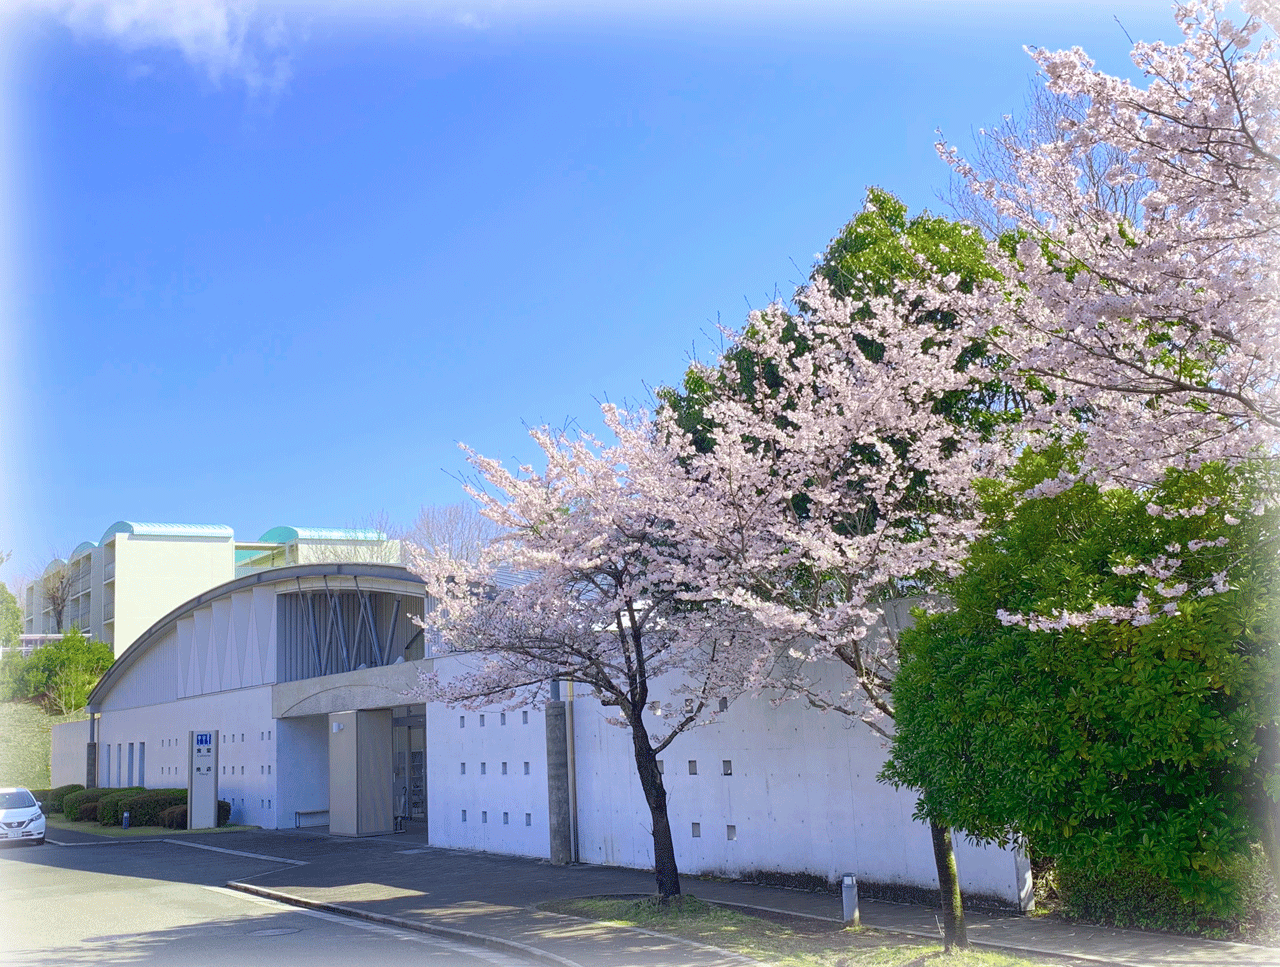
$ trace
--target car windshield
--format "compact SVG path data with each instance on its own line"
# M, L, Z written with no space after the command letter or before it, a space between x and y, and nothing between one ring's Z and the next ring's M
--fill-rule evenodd
M0 791L0 809L5 809L31 807L36 805L36 801L29 791L25 790Z

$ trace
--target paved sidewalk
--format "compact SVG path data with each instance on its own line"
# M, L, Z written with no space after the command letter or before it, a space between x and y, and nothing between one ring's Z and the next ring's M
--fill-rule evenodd
M534 905L549 899L608 894L653 894L653 875L642 871L590 866L555 867L543 861L427 846L422 834L355 840L328 836L314 831L265 831L201 839L209 845L292 861L287 867L232 885L279 898L389 921L511 949L558 967L738 967L749 962L737 955L640 931L597 924L536 910ZM1280 949L1065 924L1045 919L968 912L969 938L978 944L1136 967L1203 967L1207 965L1280 966ZM684 891L709 901L772 910L836 921L841 917L839 896L684 877ZM861 914L865 926L940 939L936 910L912 905L862 901Z

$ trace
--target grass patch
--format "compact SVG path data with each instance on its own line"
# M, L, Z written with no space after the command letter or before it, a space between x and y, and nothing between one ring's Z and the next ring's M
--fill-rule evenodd
M28 788L48 788L51 784L50 760L51 752L51 729L53 725L87 718L87 714L82 711L68 715L49 715L40 705L27 702L0 702L0 786L24 786Z
M73 831L115 838L146 837L154 838L159 837L167 838L184 836L193 834L228 833L260 829L256 826L230 825L212 829L190 830L180 830L168 829L162 826L131 826L128 830L118 826L102 826L96 821L77 822L68 820L57 814L52 816L46 815L47 830L60 830Z
M756 914L718 906L687 895L663 907L655 897L598 897L551 901L539 905L543 910L645 929L733 951L763 963L783 967L959 967L1041 967L1081 963L1075 960L1047 957L1030 958L986 950L970 949L943 956L941 944L908 939L867 928L853 929L834 922L763 912Z

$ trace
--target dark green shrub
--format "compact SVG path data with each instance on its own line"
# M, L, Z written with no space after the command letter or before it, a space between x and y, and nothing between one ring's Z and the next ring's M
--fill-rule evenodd
M98 816L98 801L91 801L80 804L73 819L81 822L92 821L96 821Z
M77 818L81 806L86 803L99 801L105 795L113 791L109 788L92 788L70 793L63 798L63 811L66 817L73 820Z
M46 808L42 811L48 812L48 805L51 794L51 789L37 789L33 788L28 790L35 799Z
M98 817L100 825L109 826L117 826L122 824L123 813L126 809L125 802L144 790L143 787L128 787L119 789L112 789L98 800L99 808Z
M126 800L122 806L122 810L130 812L130 826L162 826L161 814L170 807L187 803L187 790L175 788L146 790Z
M1073 868L1060 863L1053 873L1063 915L1071 919L1107 926L1152 929L1222 938L1236 936L1250 923L1259 923L1266 918L1266 908L1276 901L1265 858L1259 846L1249 855L1231 859L1222 892L1212 900L1212 905L1186 900L1172 884L1141 872L1132 870L1104 876L1085 869Z
M187 814L188 808L186 804L180 804L164 809L161 814L161 825L169 829L187 829Z
M229 824L231 813L231 805L229 801L223 800L218 800L216 814L217 826L221 827Z
M45 814L64 811L64 798L74 792L83 791L85 787L79 783L60 786L50 790L47 797L43 799Z

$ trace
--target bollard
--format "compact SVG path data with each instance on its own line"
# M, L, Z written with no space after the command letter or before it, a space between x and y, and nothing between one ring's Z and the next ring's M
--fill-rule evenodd
M858 890L855 876L850 873L842 876L842 887L843 921L855 927L860 927L860 918Z
M122 818L122 826L124 829L128 829L130 825L130 815L129 811L124 811Z

